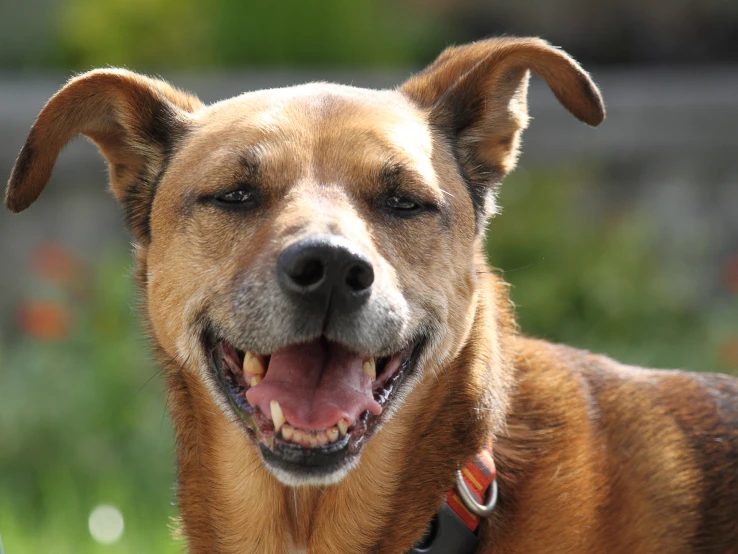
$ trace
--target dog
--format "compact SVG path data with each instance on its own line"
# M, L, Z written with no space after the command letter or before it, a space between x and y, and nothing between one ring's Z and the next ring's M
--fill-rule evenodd
M143 314L165 373L177 446L179 530L190 552L294 554L460 552L462 538L436 548L443 511L458 497L475 520L471 553L738 553L738 380L729 376L627 367L605 357L527 337L518 331L506 284L488 265L484 255L485 225L496 212L498 184L517 162L521 134L528 124L527 89L530 72L545 80L560 103L580 121L596 127L606 114L598 87L572 57L540 39L507 37L447 48L435 62L394 90L371 90L321 83L247 93L209 106L162 81L119 69L94 70L71 79L40 111L12 171L4 202L14 213L28 208L45 188L60 150L79 133L95 143L108 163L111 188L133 237ZM458 471L488 453L487 482L469 496L469 476Z

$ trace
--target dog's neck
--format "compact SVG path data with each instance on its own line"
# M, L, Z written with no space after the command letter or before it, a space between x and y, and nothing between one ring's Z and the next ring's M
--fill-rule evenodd
M445 490L451 485L456 467L470 457L502 426L507 408L507 395L511 379L505 344L514 327L505 284L481 263L476 313L468 339L455 358L435 376L429 375L412 391L413 402L405 402L377 437L367 444L358 467L336 486L295 488L282 485L264 468L256 446L224 415L201 380L186 370L169 374L170 406L177 439L179 500L182 530L191 552L241 553L246 551L290 554L296 552L391 552L399 544L410 546L421 534L438 507Z

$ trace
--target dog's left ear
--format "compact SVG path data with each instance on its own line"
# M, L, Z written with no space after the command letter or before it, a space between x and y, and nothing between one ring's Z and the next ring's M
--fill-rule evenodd
M24 210L36 200L48 183L57 157L65 145L77 135L84 135L96 144L108 163L112 192L123 208L128 226L135 238L145 242L149 240L149 214L157 183L177 143L185 134L192 120L191 114L204 106L197 98L176 89L163 81L120 69L103 69L88 72L72 79L50 99L35 121L13 168L6 191L5 202L10 211L18 212Z
M450 140L470 189L476 212L483 218L494 211L494 187L515 165L518 157L521 131L528 126L527 89L530 71L544 79L560 102L578 119L592 126L598 125L605 119L605 109L599 91L586 72L566 53L537 38L499 38L446 49L434 63L402 85L399 90L429 113L430 122Z

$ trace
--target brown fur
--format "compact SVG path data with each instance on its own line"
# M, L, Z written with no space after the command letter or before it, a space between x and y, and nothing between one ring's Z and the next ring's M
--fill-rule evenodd
M540 40L507 38L452 48L396 91L369 91L323 84L244 95L209 107L164 83L120 70L97 70L71 80L42 110L19 156L7 187L6 204L15 212L29 207L46 185L59 150L79 133L94 141L109 163L112 188L136 240L137 277L144 297L144 310L166 378L176 437L181 530L191 552L403 553L420 537L453 480L454 470L494 435L500 487L500 506L481 526L481 553L565 552L738 552L738 384L731 377L629 368L602 357L518 336L505 284L489 270L483 255L483 225L496 209L494 192L500 179L516 164L521 132L528 124L526 97L529 70L546 80L561 103L580 120L595 126L604 119L604 108L596 86L574 60ZM243 319L268 285L275 257L287 244L317 231L343 235L367 252L388 289L402 293L415 321L422 317L434 334L417 384L382 430L365 445L359 466L334 486L293 488L282 485L265 469L255 445L216 400L200 340L206 318L230 336L240 336L260 323ZM376 210L376 201L389 186L440 207L437 213L408 220L389 219ZM258 187L261 205L247 215L215 209L206 199L240 182Z

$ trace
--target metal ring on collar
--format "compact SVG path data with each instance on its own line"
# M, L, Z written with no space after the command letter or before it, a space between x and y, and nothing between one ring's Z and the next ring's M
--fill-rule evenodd
M484 504L480 504L471 494L463 477L461 470L456 471L457 488L461 498L468 510L479 517L489 517L494 510L496 506L498 495L498 488L496 478L491 482L487 498Z

